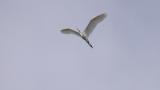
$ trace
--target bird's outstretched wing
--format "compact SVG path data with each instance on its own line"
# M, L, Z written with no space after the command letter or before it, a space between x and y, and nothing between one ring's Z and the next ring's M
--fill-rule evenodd
M103 20L105 20L103 19L107 16L106 15L104 12L103 14L101 14L97 16L92 19L91 19L89 23L84 31L84 33L85 33L88 38L89 36L92 32L98 23L99 23Z
M61 32L65 34L73 34L79 36L81 35L76 31L68 28L66 29L62 29Z

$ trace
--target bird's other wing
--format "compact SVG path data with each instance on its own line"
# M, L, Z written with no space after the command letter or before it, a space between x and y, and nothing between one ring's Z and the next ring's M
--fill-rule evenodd
M79 36L81 35L76 31L68 28L67 29L63 29L60 31L64 34L73 34Z
M101 14L97 16L92 19L91 19L89 23L84 31L84 33L85 33L88 38L89 36L92 32L96 26L96 25L102 21L103 21L106 16L106 14L104 13L102 14Z

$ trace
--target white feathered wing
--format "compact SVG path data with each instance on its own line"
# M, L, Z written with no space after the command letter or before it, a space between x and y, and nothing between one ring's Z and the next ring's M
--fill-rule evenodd
M77 36L80 36L80 33L72 29L68 28L66 29L62 29L61 32L65 34L73 34Z
M86 36L86 37L90 37L89 36L93 31L94 29L97 25L99 23L104 20L104 19L106 16L106 14L104 13L102 14L101 14L97 16L90 20L89 24L87 26L83 32Z

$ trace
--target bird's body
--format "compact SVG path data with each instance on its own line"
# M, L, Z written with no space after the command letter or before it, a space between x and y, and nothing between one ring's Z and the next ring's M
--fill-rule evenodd
M100 23L106 16L106 14L104 13L102 14L97 16L92 19L91 20L84 31L82 33L78 28L77 31L73 30L69 28L61 30L62 33L67 34L74 34L80 37L87 42L89 46L93 48L93 47L89 41L88 38L89 36L92 32L98 23Z
M89 41L86 34L84 32L80 32L80 34L81 38L87 42L89 46L93 48L93 47Z

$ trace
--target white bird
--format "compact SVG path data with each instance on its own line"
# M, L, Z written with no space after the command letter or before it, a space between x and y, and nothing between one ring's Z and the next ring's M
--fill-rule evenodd
M103 20L105 20L103 19L107 16L106 15L104 12L103 14L101 14L97 16L92 19L91 19L89 23L83 32L80 32L80 30L78 28L76 32L75 30L69 28L63 29L61 31L62 33L67 34L74 34L80 37L87 42L89 46L93 48L93 47L89 41L88 39L89 35L93 32L94 29L97 25L99 23Z

